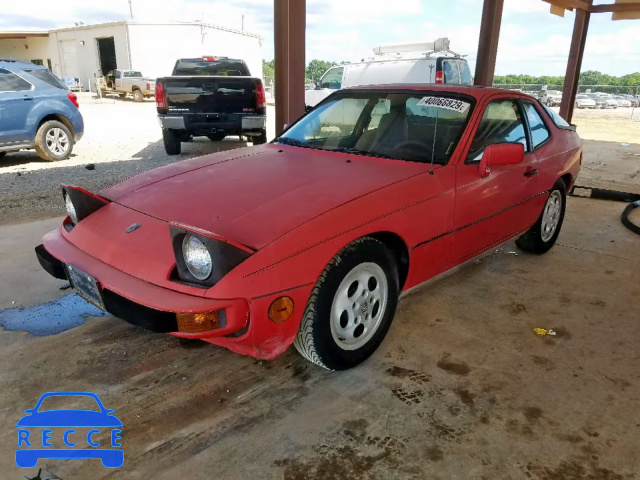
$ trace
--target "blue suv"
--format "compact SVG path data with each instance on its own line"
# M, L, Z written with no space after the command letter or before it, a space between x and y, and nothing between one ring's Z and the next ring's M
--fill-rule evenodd
M16 60L0 60L0 159L8 152L34 148L41 158L48 161L64 160L70 156L74 144L81 139L84 131L84 124L76 96L46 67Z

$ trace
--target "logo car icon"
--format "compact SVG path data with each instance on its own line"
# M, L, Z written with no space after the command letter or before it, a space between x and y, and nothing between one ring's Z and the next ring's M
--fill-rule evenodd
M30 468L35 467L39 459L100 459L104 467L111 468L120 468L124 462L124 452L119 443L122 422L115 416L113 409L106 409L97 395L90 392L70 391L44 393L40 398L34 408L25 410L26 415L19 420L16 425L19 429L18 448L15 453L16 465L21 468ZM100 411L77 409L62 409L38 411L46 398L59 396L91 397L96 401ZM88 446L97 448L74 448L77 442L71 442L69 436L76 433L75 427L83 428L90 427L102 427L111 429L110 444L111 448L98 448L100 444L92 439L93 435L99 433L98 429L89 430L86 436ZM52 448L51 439L52 428L61 427L66 428L63 437L64 443L68 448ZM29 427L44 427L42 434L42 448L32 448ZM34 434L34 447L36 437Z

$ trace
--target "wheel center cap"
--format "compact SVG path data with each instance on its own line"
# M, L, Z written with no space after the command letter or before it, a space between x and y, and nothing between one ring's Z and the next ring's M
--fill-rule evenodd
M368 312L369 306L367 302L365 302L360 306L360 310L363 315L366 315Z

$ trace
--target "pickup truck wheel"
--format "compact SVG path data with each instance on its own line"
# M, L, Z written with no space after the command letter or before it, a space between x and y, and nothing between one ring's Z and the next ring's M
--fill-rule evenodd
M126 93L120 93L119 96L121 99L125 99L126 97Z
M397 267L390 250L381 242L368 236L353 242L341 250L327 265L317 281L309 299L294 344L299 353L308 360L322 367L332 370L344 370L355 366L367 359L383 341L394 317L397 303L399 286Z
M8 152L0 152L0 159L4 157L7 153Z
M561 229L564 219L566 204L566 186L563 180L560 178L552 188L538 220L529 230L516 240L516 244L522 251L538 254L546 253L555 244Z
M179 134L175 131L170 129L162 129L163 141L165 148L166 153L169 155L179 155L181 152L181 145L180 138Z
M134 90L133 93L133 98L135 102L142 102L144 101L144 97L143 93L139 90Z
M66 159L71 155L73 147L73 137L69 129L62 123L58 121L50 120L41 125L36 134L35 141L35 148L36 152L41 159L48 161L57 161Z
M221 141L227 136L223 134L212 134L207 136L211 141L216 142Z
M253 137L253 144L255 145L259 145L267 143L267 133L265 128L260 135L256 137Z

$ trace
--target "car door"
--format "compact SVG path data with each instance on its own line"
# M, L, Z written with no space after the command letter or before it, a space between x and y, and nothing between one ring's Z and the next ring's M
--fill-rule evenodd
M22 145L33 140L28 138L27 123L28 114L33 107L34 99L34 86L23 78L12 72L4 68L0 68L0 146Z
M116 90L122 90L122 81L123 83L122 75L122 71L116 70L115 73L115 86Z
M493 98L487 103L470 142L466 153L456 166L456 203L454 216L453 263L459 263L529 228L539 213L534 212L538 205L531 201L539 194L537 182L538 162L535 154L531 149L526 117L520 101L514 98ZM491 166L489 175L483 178L480 174L478 167L485 148L489 145L493 144L521 142L525 147L524 159L520 164Z

